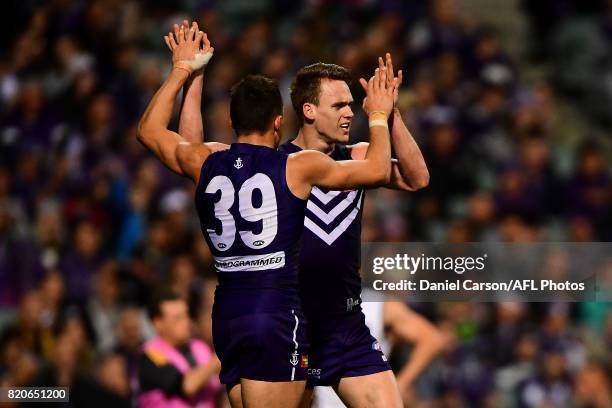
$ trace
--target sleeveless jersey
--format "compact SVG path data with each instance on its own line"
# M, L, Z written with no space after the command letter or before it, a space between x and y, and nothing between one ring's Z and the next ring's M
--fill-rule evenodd
M219 281L213 308L213 317L231 318L246 314L262 312L276 312L293 309L301 310L298 293L298 258L306 201L297 198L288 188L286 178L287 155L268 147L234 142L229 149L211 154L204 163L195 195L196 206L202 230L213 256Z
M361 280L359 272L360 266L361 220L364 190L336 191L313 187L307 203L300 256L300 294L304 311L310 325L315 327L329 325L334 326L344 320L340 318L348 313L360 313L360 304ZM335 160L351 160L350 148L336 144L330 157ZM300 147L289 141L278 148L288 154L300 151Z

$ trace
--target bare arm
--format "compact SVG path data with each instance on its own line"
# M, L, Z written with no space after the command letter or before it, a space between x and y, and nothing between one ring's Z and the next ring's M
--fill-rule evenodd
M215 375L219 373L221 367L220 362L215 354L212 359L208 363L195 367L184 375L183 378L182 386L184 394L188 396L192 396L198 393L211 379Z
M427 167L421 152L417 144L405 125L398 109L394 109L390 122L394 122L391 126L391 144L395 152L397 157L391 160L391 168L390 181L383 186L388 188L405 191L415 191L423 188L427 186L429 182L429 175ZM351 157L358 160L363 158L367 153L369 146L368 142L363 142L350 146Z
M191 76L183 88L183 99L179 117L178 133L188 141L194 143L204 143L203 122L201 108L201 102L203 82L204 75L202 70Z
M205 66L203 68L194 72L188 79L183 88L183 98L179 118L179 126L178 133L189 142L194 143L204 143L203 121L201 108L202 98L202 92L204 80L204 74ZM163 38L171 52L177 44L177 40L179 35L179 24L174 24L173 31ZM205 32L202 39L203 43L202 52L215 52ZM185 19L182 26L184 31L189 29L189 22ZM192 23L196 31L200 31L196 22Z
M393 113L389 119L389 124L391 131L391 143L397 157L397 160L393 158L390 181L385 187L406 191L414 191L426 187L429 182L429 175L425 161L419 147L404 123L401 113L398 108L394 108ZM398 77L394 79L393 66L391 55L387 53L385 62L379 57L379 68L386 67L388 74L387 81L396 79L399 88L403 79L402 70L398 71ZM360 159L366 154L368 147L368 143L361 143L351 147L351 154L354 159ZM396 106L399 94L397 90L394 95L394 104Z
M386 187L409 191L414 191L426 187L429 182L429 173L423 156L416 142L404 122L400 110L395 108L390 120L392 122L391 127L391 142L397 158L397 162L393 165L391 181Z
M403 72L399 69L397 80L398 84L397 89L394 95L394 108L393 113L390 117L389 124L391 131L391 142L397 158L397 162L393 165L391 181L387 187L409 191L414 191L426 187L429 182L429 175L425 161L419 148L403 120L401 113L397 107L397 103L399 98L399 88L403 79ZM392 59L390 53L386 53L384 64L382 58L379 58L379 68L385 66L388 73L387 81L395 79Z
M179 174L197 180L200 167L211 151L208 146L199 144L192 144L188 142L178 134L169 130L168 125L170 121L175 100L180 89L190 75L189 66L183 61L191 61L199 47L202 36L201 32L197 34L193 31L188 39L182 36L173 56L174 66L169 76L153 97L141 119L138 128L138 139L148 148L169 168Z
M386 184L389 180L390 162L390 143L388 131L382 127L371 128L371 138L372 142L366 156L363 160L353 160L335 161L325 154L314 150L303 151L290 155L288 163L288 183L291 190L298 196L302 198L307 198L313 185L335 190L340 190L367 187L374 187ZM300 179L293 183L294 178ZM300 182L302 187L296 185Z
M446 343L442 334L439 330L424 318L411 310L405 304L398 302L385 302L383 311L385 327L391 336L397 341L413 344L414 348L409 359L400 371L397 378L400 389L409 388L412 383L418 375L422 372L438 353L444 349Z

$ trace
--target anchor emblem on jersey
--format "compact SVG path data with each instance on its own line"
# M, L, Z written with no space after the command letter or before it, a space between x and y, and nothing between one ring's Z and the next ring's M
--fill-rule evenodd
M296 366L298 363L299 362L298 353L296 350L295 352L293 352L291 356L290 363L294 366Z
M241 169L244 165L240 157L238 157L235 162L234 167L237 169Z

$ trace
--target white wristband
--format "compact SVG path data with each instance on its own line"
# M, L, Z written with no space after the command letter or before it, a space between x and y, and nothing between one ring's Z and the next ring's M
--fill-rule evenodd
M373 120L369 121L369 128L375 127L376 126L382 126L388 129L388 125L387 120L379 119L375 120Z
M193 71L196 71L204 67L209 61L212 58L213 54L211 51L204 53L196 53L193 60L185 60L179 61L187 64L191 67Z

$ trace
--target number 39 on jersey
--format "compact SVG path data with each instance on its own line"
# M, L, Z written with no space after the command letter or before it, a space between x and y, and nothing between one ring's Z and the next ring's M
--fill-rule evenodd
M254 249L261 249L271 244L276 236L278 229L277 204L274 186L271 179L263 173L256 173L239 186L234 186L229 177L218 175L212 178L206 187L205 193L216 194L220 191L220 199L214 203L214 217L221 222L221 231L217 234L217 230L208 228L206 232L215 248L220 251L228 251L234 244L238 236L247 247ZM238 210L236 216L250 222L262 222L261 233L255 233L251 230L237 230L235 217L230 210L234 204L237 197L238 201ZM257 207L253 205L255 194L261 194L261 205Z

